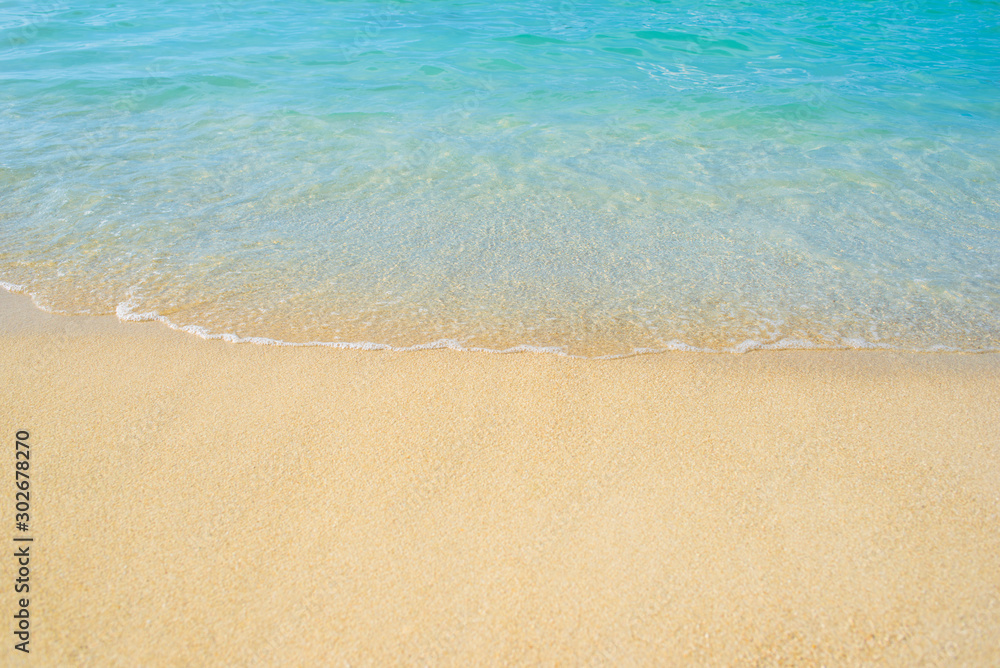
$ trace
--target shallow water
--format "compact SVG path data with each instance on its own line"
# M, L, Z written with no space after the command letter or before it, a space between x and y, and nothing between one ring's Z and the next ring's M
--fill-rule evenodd
M269 2L0 3L0 281L17 286L50 310L163 319L201 334L280 341L506 349L525 345L589 356L677 348L738 351L759 347L890 347L911 350L999 350L1000 339L1000 2L608 2L305 1Z

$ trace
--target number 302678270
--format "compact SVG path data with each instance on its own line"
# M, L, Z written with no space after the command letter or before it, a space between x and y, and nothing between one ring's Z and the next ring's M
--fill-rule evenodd
M27 524L30 520L30 478L29 474L30 464L30 447L28 441L30 434L26 431L17 431L16 436L15 459L15 485L18 490L15 497L15 508L17 512L15 518L18 528L23 531L27 530Z

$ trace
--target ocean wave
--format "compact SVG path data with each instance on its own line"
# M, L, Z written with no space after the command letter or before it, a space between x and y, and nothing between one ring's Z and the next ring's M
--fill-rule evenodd
M539 353L574 359L606 360L627 358L639 355L677 352L715 354L743 354L755 351L802 350L877 350L919 353L967 353L974 354L1000 352L1000 348L962 349L937 343L926 347L906 347L871 341L855 337L842 339L839 345L821 345L802 338L784 338L773 341L745 340L737 345L721 348L700 347L674 339L659 347L637 347L628 352L602 355L583 355L568 353L565 346L542 346L523 344L502 348L463 345L461 341L454 339L442 339L406 346L396 346L384 343L364 341L355 342L325 341L296 342L260 336L242 336L227 332L214 332L203 326L177 324L164 315L151 311L137 313L138 300L134 297L117 304L114 315L121 323L157 322L173 330L196 336L202 339L223 341L229 343L289 347L321 347L350 350L405 352L432 350L450 350L462 352L502 354L525 353ZM71 317L82 315L47 308L23 285L0 281L0 289L30 297L35 307L45 312Z

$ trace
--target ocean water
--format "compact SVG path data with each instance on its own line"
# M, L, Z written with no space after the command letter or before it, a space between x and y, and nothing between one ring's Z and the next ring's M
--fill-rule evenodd
M983 0L654 1L650 0L339 0L111 1L0 1L0 281L52 311L162 320L205 336L293 343L501 350L531 348L591 357L670 349L740 351L763 347L885 347L908 350L999 350L1000 338L1000 2Z

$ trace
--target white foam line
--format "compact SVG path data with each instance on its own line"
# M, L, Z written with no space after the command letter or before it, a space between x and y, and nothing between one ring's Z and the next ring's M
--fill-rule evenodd
M163 323L172 329L196 335L203 339L222 340L233 343L243 343L295 347L313 347L318 346L345 349L403 351L438 349L449 349L458 351L504 353L529 352L538 352L569 356L561 347L543 347L524 344L501 350L477 347L465 347L459 341L452 339L445 339L411 346L399 347L386 344L370 342L326 342L322 341L300 342L290 342L264 337L243 337L230 333L213 333L200 326L190 325L184 326L175 324L165 317L155 313L135 313L131 311L130 301L118 304L115 315L122 321L155 321Z
M668 341L662 348L635 348L630 352L589 357L567 353L564 346L536 346L524 344L504 349L463 346L459 340L446 339L410 346L399 347L376 342L329 342L323 341L291 342L263 337L243 337L230 333L213 333L203 327L195 325L177 325L166 317L153 312L135 313L132 309L138 300L132 296L128 301L119 303L115 311L116 318L125 322L159 322L174 330L191 334L207 340L222 340L227 342L292 347L326 347L340 349L401 352L422 350L447 349L463 352L476 352L500 354L519 353L545 353L567 358L605 360L668 352L693 352L713 354L741 354L757 350L857 350L870 349L893 350L900 352L929 353L953 352L958 353L1000 353L1000 348L965 350L937 344L924 348L908 349L858 338L842 338L843 345L819 345L806 340L789 338L767 343L750 339L729 348L716 349L696 347L677 340ZM0 281L0 287L10 292L28 295L36 307L46 312L65 314L44 307L37 302L35 295L27 291L26 286Z

